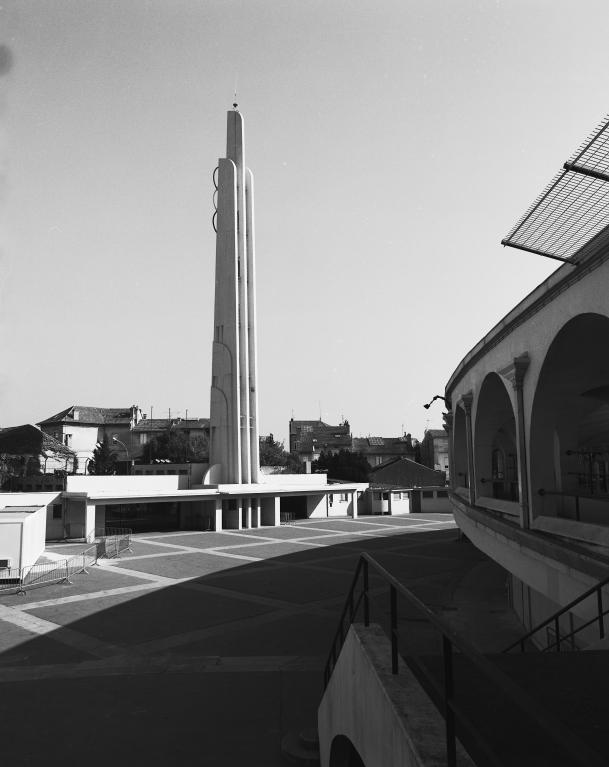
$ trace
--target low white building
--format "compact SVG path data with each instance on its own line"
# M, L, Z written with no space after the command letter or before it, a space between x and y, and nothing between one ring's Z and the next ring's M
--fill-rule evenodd
M44 551L47 530L52 529L54 521L61 516L61 493L0 493L0 578L10 570L26 568L34 564Z

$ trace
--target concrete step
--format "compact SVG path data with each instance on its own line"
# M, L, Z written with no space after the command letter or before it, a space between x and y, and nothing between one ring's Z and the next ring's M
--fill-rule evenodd
M281 752L284 759L291 764L299 765L301 767L319 767L320 762L319 753L319 742L316 728L309 728L299 731L291 730L283 737L281 745Z
M584 651L588 651L603 650L605 651L609 649L609 637L605 637L604 639L599 639L594 642L581 649Z

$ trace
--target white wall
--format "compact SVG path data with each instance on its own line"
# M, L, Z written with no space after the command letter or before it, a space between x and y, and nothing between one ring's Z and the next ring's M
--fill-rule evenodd
M307 517L312 518L325 518L327 515L327 503L325 494L320 495L314 495L306 496L307 508Z
M368 491L367 507L371 514L379 514L388 513L395 514L410 513L410 499L408 490L398 491L393 491L371 488ZM391 501L388 499L391 494ZM382 496L387 496L385 500Z
M45 511L43 515L45 522L45 532L44 537L52 538L56 537L55 532L60 530L58 536L63 537L63 520L52 520L52 509L53 505L62 503L62 492L22 492L20 493L0 493L0 509L12 506L45 506ZM4 558L4 555L0 554L0 558ZM47 530L51 533L47 536Z
M27 567L34 564L42 554L45 548L47 512L46 507L42 507L37 511L26 514L22 524L22 552L21 556L20 567Z
M133 474L136 476L169 475L180 475L184 484L180 486L183 489L192 488L196 486L201 486L205 474L209 467L208 463L193 462L180 464L176 463L167 463L135 464L133 468Z
M165 491L169 492L179 489L184 489L181 481L189 479L178 475L128 475L90 476L72 475L67 477L66 491L71 492L87 492L91 494L107 492L112 493L140 493L144 494L156 491Z
M305 487L316 486L322 486L327 484L327 474L261 474L259 478L261 484L295 486L301 486Z
M61 499L61 492L28 492L6 493L0 493L0 509L12 506L38 506L43 505L47 506L58 499Z
M22 568L34 564L43 552L45 547L46 517L47 511L45 506L41 506L37 511L29 512L3 512L0 516L0 559L11 559L11 568ZM0 579L2 576L2 571L0 571Z
M343 492L338 491L333 493L328 494L328 517L337 516L344 516L348 514L352 507L350 501L350 493L345 491ZM346 497L346 499L341 499L341 495Z
M4 521L0 518L0 559L11 559L11 568L20 568L22 523L19 520L9 521ZM2 570L0 570L0 578L2 578Z

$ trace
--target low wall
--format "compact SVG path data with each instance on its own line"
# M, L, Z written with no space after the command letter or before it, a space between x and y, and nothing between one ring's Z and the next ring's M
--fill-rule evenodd
M519 580L556 605L556 609L567 604L578 597L606 576L606 563L583 549L578 551L571 541L566 543L553 536L548 536L542 531L522 529L502 520L498 515L475 508L453 495L452 502L455 520L460 529L474 545ZM590 620L595 617L595 605L590 599L573 607L573 614L583 620Z
M69 475L67 479L66 492L86 492L90 494L103 493L138 493L145 494L157 491L164 491L169 492L180 489L186 478L175 475L125 475L95 476Z
M331 755L333 742L349 740L366 767L446 767L446 758L444 720L408 668L400 659L398 676L391 675L390 644L380 627L375 625L366 628L360 624L353 624L350 629L318 711L318 721L321 767L332 767ZM461 767L474 767L473 763L458 743L458 762Z
M300 486L304 488L311 486L318 487L327 484L327 474L266 474L261 472L258 483L267 485L294 486Z

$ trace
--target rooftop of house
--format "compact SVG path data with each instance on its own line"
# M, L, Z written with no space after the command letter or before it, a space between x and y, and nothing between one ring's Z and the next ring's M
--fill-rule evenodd
M370 473L370 480L372 485L374 475L382 470L396 464L406 472L417 472L428 473L431 475L443 475L443 472L431 468L404 456L395 456L371 468Z
M15 427L5 428L0 431L0 453L15 455L38 455L44 453L59 453L65 456L72 456L75 452L33 424L25 424Z
M137 406L117 408L106 408L87 406L73 405L50 417L40 421L38 424L68 423L72 424L78 422L78 423L94 425L117 424L129 424L133 418L134 408L137 410Z
M444 438L448 437L446 430L442 429L427 429L425 432L425 436L429 435L434 438Z
M175 418L170 419L166 418L157 419L149 418L144 418L134 425L133 431L140 432L162 431L169 428L174 429L194 430L199 429L205 430L209 429L210 418L195 418L191 419Z
M308 434L297 439L297 450L300 452L310 452L314 450L323 450L327 448L351 449L351 439L350 435L341 435L335 436L330 434L326 435L312 435Z
M324 422L320 419L316 420L298 420L290 419L290 434L295 434L299 432L313 433L317 432L326 433L334 433L338 435L350 435L350 427L349 422L345 420L344 422L338 425L331 425Z
M411 439L405 437L375 437L353 438L352 443L353 450L364 453L372 453L377 454L381 453L393 454L397 453L406 454L413 454L414 450Z

